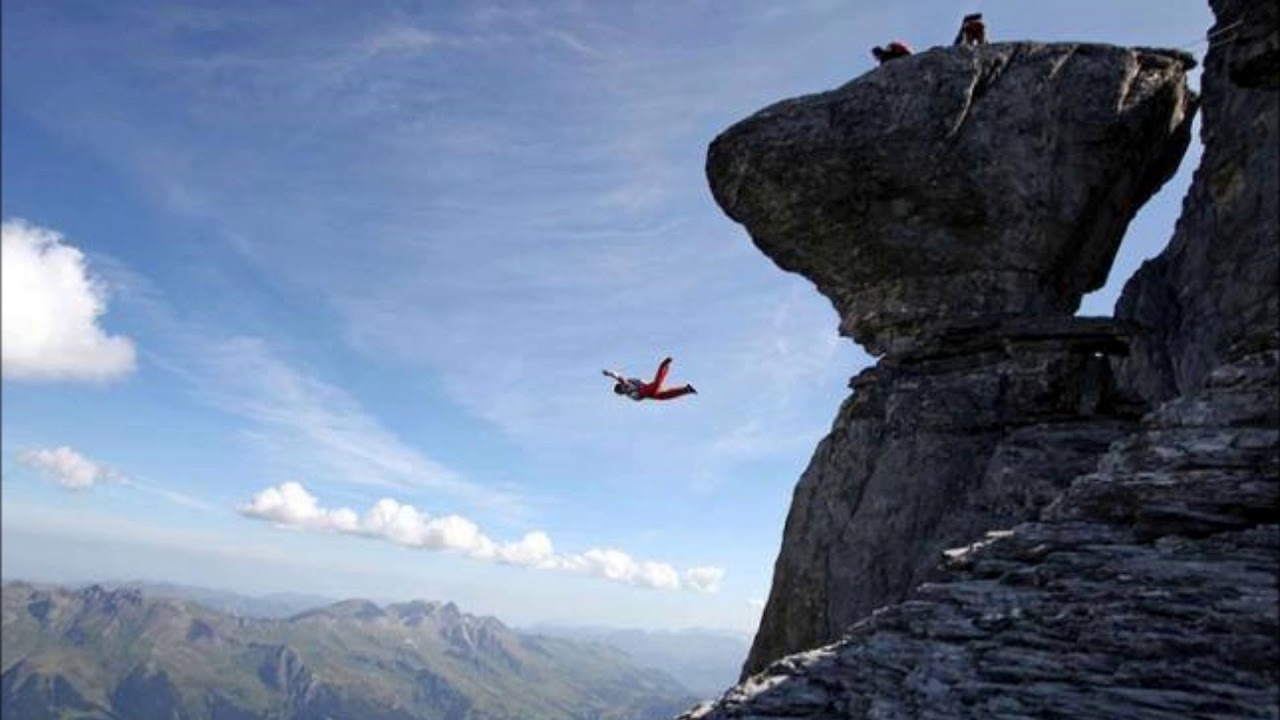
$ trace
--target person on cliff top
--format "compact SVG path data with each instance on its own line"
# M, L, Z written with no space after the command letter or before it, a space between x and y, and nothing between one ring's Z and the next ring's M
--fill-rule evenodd
M880 65L882 65L891 60L912 55L912 50L908 45L900 41L893 41L884 47L876 46L872 48L871 52Z
M603 374L615 380L613 390L615 394L624 395L635 401L650 400L667 400L698 392L692 385L688 384L678 387L664 389L662 386L672 362L672 357L666 357L659 365L652 381L647 383L637 378L627 378L616 372L604 369Z
M982 45L987 43L985 24L984 24L981 13L973 13L964 16L959 30L954 41L953 45Z

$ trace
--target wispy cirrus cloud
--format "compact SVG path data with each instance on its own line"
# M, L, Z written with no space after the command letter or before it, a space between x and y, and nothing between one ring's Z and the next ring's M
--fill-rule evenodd
M396 488L406 491L435 493L508 518L527 515L526 499L504 487L491 487L476 482L401 437L351 393L313 369L291 360L272 341L258 336L229 334L225 329L183 317L150 278L109 257L102 258L125 303L146 318L155 335L165 340L147 353L148 362L182 381L198 401L239 419L238 433L282 473L307 475L331 485Z
M249 433L262 447L299 470L321 472L328 481L349 484L433 491L492 510L520 513L521 500L513 494L473 483L457 472L404 442L345 390L285 361L261 338L233 337L220 340L199 340L201 394L222 409L250 421Z
M425 29L410 25L397 25L386 28L367 37L363 43L364 49L373 54L386 53L407 53L411 54L423 51L436 45L440 42L439 36Z
M779 418L767 423L763 415L757 415L714 436L708 447L708 451L712 456L729 460L742 460L786 452L798 454L813 446L826 433L826 428L818 425L807 427L799 424L796 418Z
M214 511L218 509L215 505L201 498L189 493L177 491L146 482L142 482L135 479L125 477L121 479L122 484L140 491L155 495L169 502L189 508L205 511Z
M516 541L498 542L489 537L472 521L456 514L432 516L391 498L382 498L362 515L348 508L325 509L299 482L287 482L261 491L237 510L247 517L268 521L282 527L376 538L414 549L455 552L476 559L523 567L579 573L619 583L664 590L688 589L703 592L717 592L725 570L717 567L695 567L682 573L669 563L637 559L617 548L592 548L580 553L557 553L549 536L543 531L531 531Z

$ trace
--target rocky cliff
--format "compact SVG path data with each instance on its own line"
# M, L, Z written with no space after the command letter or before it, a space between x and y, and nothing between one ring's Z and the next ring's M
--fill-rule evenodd
M1274 4L1214 1L1218 22L1204 72L1203 158L1171 247L1129 282L1114 319L1072 318L1081 294L1102 284L1129 218L1171 174L1185 147L1194 102L1184 85L1190 58L1172 51L1081 45L1016 44L934 50L886 65L832 92L778 103L728 129L709 148L708 174L716 200L778 266L808 276L841 314L841 331L883 357L860 375L795 490L768 603L740 686L684 718L1023 717L1277 717L1277 580L1280 462L1277 308L1277 34Z
M848 625L880 605L899 600L932 570L939 552L993 526L1029 518L1128 428L1134 414L1115 391L1106 355L1127 349L1125 330L1112 323L1071 318L1083 293L1102 284L1130 217L1172 173L1187 144L1193 105L1184 77L1191 60L1182 54L1091 45L1021 44L934 50L887 65L832 92L779 103L733 126L711 144L707 165L714 196L778 265L809 277L840 313L842 331L884 358L852 381L854 390L797 488L764 617L745 670L752 673L780 656L835 640Z
M1206 58L1202 80L1204 153L1171 243L1160 256L1146 263L1126 285L1115 316L1148 329L1135 345L1132 358L1120 366L1121 378L1154 403L1198 388L1207 374L1244 345L1266 345L1266 334L1275 332L1280 309L1275 289L1280 282L1280 247L1275 240L1280 230L1277 205L1280 194L1280 131L1277 127L1280 92L1280 7L1276 2L1214 1L1219 21L1212 32L1215 44Z

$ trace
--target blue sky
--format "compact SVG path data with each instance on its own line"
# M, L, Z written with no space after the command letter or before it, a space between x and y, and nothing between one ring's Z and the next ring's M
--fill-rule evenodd
M3 6L4 361L2 439L3 574L49 580L150 578L257 592L289 590L347 597L447 599L515 623L546 621L661 628L693 626L752 629L767 589L792 489L867 355L836 335L837 316L804 279L778 271L713 204L702 172L707 142L735 121L781 98L830 89L872 68L868 48L898 37L920 49L949 42L964 12L982 10L994 39L1083 40L1188 48L1200 56L1211 15L1203 2L837 2L833 0L640 2L87 3L7 0ZM1086 299L1082 313L1108 314L1124 278L1167 242L1199 151L1193 147L1178 175L1132 225L1108 286ZM601 368L647 376L664 354L676 357L670 380L697 384L697 397L638 405L612 395Z

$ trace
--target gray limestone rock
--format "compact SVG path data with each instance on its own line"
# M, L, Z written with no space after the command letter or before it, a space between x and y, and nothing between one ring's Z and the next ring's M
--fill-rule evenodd
M889 356L852 380L853 395L843 404L831 433L823 440L797 486L774 571L772 587L744 672L750 674L782 655L831 642L851 624L881 606L900 600L911 588L930 577L939 552L995 528L1034 518L1077 475L1090 471L1109 445L1132 429L1135 418L1114 392L1106 353L1123 348L1125 335L1108 322L1063 317L952 329L918 345L914 353Z
M1215 372L1204 391L1169 403L1145 419L1144 428L1130 440L1115 444L1095 473L1082 476L1034 522L1024 523L948 553L942 578L919 585L904 602L884 607L851 626L839 642L781 659L726 692L720 700L689 710L680 720L912 718L995 720L1030 718L1173 720L1185 718L1280 718L1280 630L1277 560L1280 555L1280 415L1280 352L1250 355Z
M707 157L707 172L714 197L729 216L746 226L757 246L782 268L805 275L833 302L842 319L841 330L876 354L904 349L933 324L1001 316L1071 314L1084 293L1103 285L1122 235L1136 210L1172 175L1188 144L1194 102L1184 80L1192 59L1181 52L1082 44L1014 43L934 49L887 64L835 90L780 102L732 126L713 141Z
M1082 293L1103 283L1124 229L1140 205L1171 175L1187 144L1194 103L1185 85L1191 58L1174 51L1138 50L1099 45L1019 43L968 48L939 48L885 66L828 93L781 102L731 127L710 145L707 168L714 195L728 214L746 226L756 244L781 267L805 274L841 311L843 331L884 358L852 382L853 392L796 490L763 619L743 672L748 674L786 654L828 642L876 607L899 600L930 573L937 552L999 523L1029 519L1075 475L1086 471L1140 413L1116 388L1106 356L1128 351L1128 327L1070 317Z
M1163 253L1145 264L1125 286L1115 317L1145 327L1148 332L1138 338L1131 358L1117 364L1122 383L1150 401L1159 401L1196 388L1215 366L1239 353L1274 344L1280 329L1280 301L1275 289L1280 281L1280 88L1280 4L1270 0L1212 0L1219 20L1209 34L1213 44L1202 75L1202 138L1205 148L1173 239Z
M825 96L783 103L745 122L755 148L712 149L711 173L718 200L780 267L805 273L841 309L845 332L888 354L861 375L796 490L768 606L741 684L681 716L681 720L901 718L1280 718L1280 322L1277 103L1280 97L1280 30L1276 3L1210 0L1218 19L1204 75L1206 150L1170 248L1131 279L1112 322L1056 318L1110 261L1112 221L1079 218L1081 235L1097 245L1071 245L1033 272L1047 286L1038 298L1015 282L994 285L995 306L956 299L957 275L987 273L945 260L946 271L930 275L883 248L892 243L837 213L848 179L830 171L862 161L839 155L850 150L840 97L867 78ZM943 209L924 209L921 233L953 244L967 226ZM1025 229L1056 215L1052 203L1026 207ZM951 61L937 58L890 68L904 76ZM1003 236L1013 258L1039 244ZM1156 157L1178 140L1144 135ZM910 192L948 205L956 195L928 195L932 187ZM893 202L858 209L890 218ZM802 147L789 170L783 158L789 144ZM1086 105L1102 89L1073 88ZM1142 192L1125 192L1123 202L1141 203ZM825 122L810 106L830 104ZM931 74L928 87L946 87L947 81ZM891 127L911 126L897 113ZM1049 136L1031 124L1020 131Z

